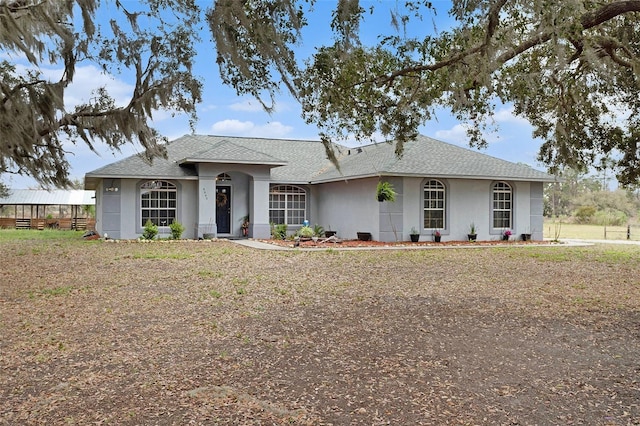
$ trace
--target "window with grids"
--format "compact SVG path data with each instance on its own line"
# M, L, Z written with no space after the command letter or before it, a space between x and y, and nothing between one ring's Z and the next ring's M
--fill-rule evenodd
M423 187L423 194L424 220L423 224L425 229L444 229L446 224L445 217L446 219L446 192L445 185L441 182L437 180L428 180Z
M271 223L293 225L301 225L305 219L306 213L306 193L304 189L295 186L287 185L280 185L271 187L269 197L269 219Z
M498 182L493 185L492 192L493 200L492 204L493 216L493 228L500 229L510 229L512 226L512 214L513 206L512 197L513 199L512 189L510 185L504 182Z
M177 218L177 187L170 182L154 180L143 183L140 188L141 205L141 225L143 228L149 219L157 226L168 226Z

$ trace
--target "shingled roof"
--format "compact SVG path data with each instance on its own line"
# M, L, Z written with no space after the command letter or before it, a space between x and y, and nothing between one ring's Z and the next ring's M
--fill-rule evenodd
M553 182L555 177L524 164L510 162L468 149L420 135L414 140L405 143L403 156L399 159L395 154L395 145L390 143L379 143L349 150L340 159L340 171L333 167L314 177L314 182L334 181L338 179L373 176L403 176L460 177L474 179L500 179Z
M198 135L186 135L167 144L167 159L156 159L150 164L137 154L93 171L86 175L87 182L99 178L140 178L147 177L171 179L198 179L194 163L264 164L272 166L271 177L274 182L285 183L317 183L374 176L407 176L456 177L482 179L503 179L552 182L554 177L526 165L506 161L471 150L423 136L405 144L404 154L400 159L395 156L393 143L380 143L353 148L335 145L339 152L340 171L327 160L324 147L321 142L313 141Z

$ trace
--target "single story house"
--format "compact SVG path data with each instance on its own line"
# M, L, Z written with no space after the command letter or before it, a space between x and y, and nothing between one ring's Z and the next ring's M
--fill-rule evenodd
M342 239L355 239L358 232L370 232L374 240L385 241L408 240L412 227L419 232L421 240L430 240L437 229L444 240L466 240L470 225L475 224L479 240L498 239L507 228L515 235L530 234L532 239L542 239L543 223L543 183L554 181L554 177L525 165L513 163L420 135L406 144L402 158L396 158L393 144L380 143L354 148L340 147L339 170L327 159L322 143L313 141L199 135L186 135L167 144L167 159L155 159L150 165L137 154L85 174L85 189L96 190L96 230L113 238L134 239L142 234L144 225L149 219L160 227L160 234L169 234L168 225L176 219L186 227L184 238L198 238L209 232L221 237L240 237L243 218L249 218L249 237L270 238L271 224L287 223L289 232L295 232L305 220L336 232ZM380 180L391 182L397 194L395 202L378 202L375 189Z

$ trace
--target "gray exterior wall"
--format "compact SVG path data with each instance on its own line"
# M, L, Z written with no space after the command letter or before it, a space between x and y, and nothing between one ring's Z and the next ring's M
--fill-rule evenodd
M463 241L467 239L467 235L471 222L475 223L479 240L499 240L503 230L492 228L492 185L498 181L484 180L456 179L438 179L446 186L446 228L442 231L442 241ZM515 236L525 233L532 233L533 239L542 239L542 183L518 182L505 181L513 188L513 225L512 230ZM431 241L433 230L421 228L424 222L422 201L423 197L423 186L425 181L431 178L409 178L404 178L402 203L403 207L403 221L404 225L403 240L408 240L411 227L418 229L421 234L420 241Z
M102 235L106 234L111 238L122 238L121 233L121 201L122 187L120 179L114 179L109 181L103 181L96 191L96 227L99 234Z
M530 185L530 222L532 239L537 240L543 240L544 210L543 183L539 182L532 182Z
M378 202L379 214L379 231L378 240L385 242L405 241L404 235L403 204L404 197L403 186L404 179L400 177L386 177L381 179L392 184L396 193L396 200L393 202L386 201ZM376 191L371 196L375 198Z
M378 177L374 177L315 185L296 185L307 189L307 218L312 225L319 224L327 230L337 231L339 238L355 240L357 232L370 232L376 241L397 241L408 241L411 227L420 230L422 241L431 241L433 229L423 229L423 184L429 178L415 177L390 177L385 179L393 184L397 194L396 202L378 202L375 197ZM257 238L269 238L268 209L268 190L270 183L264 176L269 168L244 166L235 171L229 167L208 168L201 180L168 180L178 187L178 219L185 227L184 238L199 238L207 224L202 217L215 217L215 198L204 197L202 188L208 188L207 193L215 194L215 176L221 173L228 173L232 180L221 183L232 188L231 236L241 236L241 218L249 214L251 222L250 236ZM446 228L442 230L442 241L466 240L470 222L476 223L479 240L499 240L503 229L491 229L492 186L495 180L439 179L446 186ZM96 189L96 229L102 235L106 232L112 238L135 239L141 235L139 189L142 179L111 179L100 182ZM517 238L523 233L531 233L533 239L542 240L543 222L543 184L536 182L507 182L513 187L513 233ZM161 236L169 233L168 227L161 230ZM107 187L119 189L107 191Z
M316 222L328 230L337 231L337 235L343 239L357 239L357 232L371 232L374 239L379 239L380 213L379 203L375 198L376 187L378 178L366 178L339 182L335 182L318 185L317 194L317 206L318 218L313 218L312 223Z

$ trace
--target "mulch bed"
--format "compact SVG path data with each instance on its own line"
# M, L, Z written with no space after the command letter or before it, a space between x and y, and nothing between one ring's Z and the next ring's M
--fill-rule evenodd
M297 247L302 248L363 248L369 247L373 248L396 247L405 247L409 248L414 247L442 247L493 246L530 245L550 244L544 241L531 241L511 240L507 241L499 240L477 241L473 242L467 241L453 241L439 242L427 241L411 242L407 241L391 242L352 240L328 240L321 238L315 242L312 240L301 240L297 243L293 240L280 240L272 239L259 241L279 246L293 248Z

